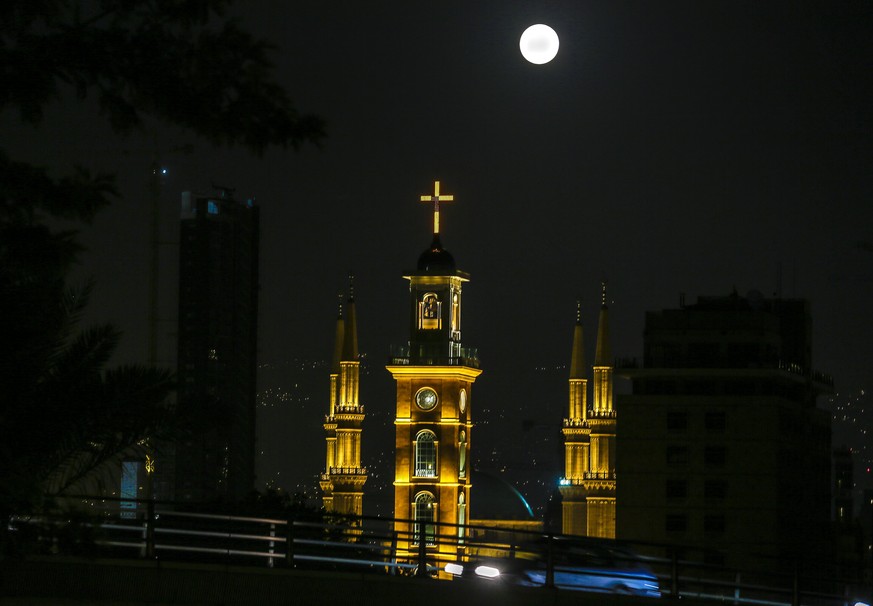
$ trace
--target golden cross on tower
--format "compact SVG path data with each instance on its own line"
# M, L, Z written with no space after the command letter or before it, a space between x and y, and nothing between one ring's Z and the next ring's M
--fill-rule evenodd
M423 195L419 198L421 202L432 202L434 205L434 230L433 232L435 235L439 233L439 206L440 202L449 202L453 201L453 195L440 195L440 183L438 180L434 182L434 195Z

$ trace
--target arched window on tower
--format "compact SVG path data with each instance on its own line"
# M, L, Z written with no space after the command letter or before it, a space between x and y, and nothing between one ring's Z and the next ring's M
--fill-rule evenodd
M441 303L438 297L435 293L425 293L419 303L419 329L428 330L439 329L441 326Z
M419 544L422 532L424 532L426 544L430 546L435 545L435 528L434 524L435 510L434 496L428 492L421 492L415 496L413 509L414 521L413 544Z
M432 431L426 430L422 430L416 435L414 459L415 463L414 472L414 477L437 477L437 459L436 436Z
M452 308L451 321L452 339L460 339L460 298L460 294L456 289L452 294Z
M460 492L458 500L458 536L459 544L463 544L465 534L466 514L466 505L464 493Z
M465 430L461 429L459 436L459 478L465 478L466 476L467 441Z

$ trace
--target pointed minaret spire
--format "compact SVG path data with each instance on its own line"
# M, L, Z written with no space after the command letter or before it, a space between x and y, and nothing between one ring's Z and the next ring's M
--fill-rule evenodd
M581 317L581 300L577 300L576 321L574 330L569 379L586 379L586 369L584 349L582 320Z
M338 310L335 333L335 339L331 369L331 375L338 375L340 371L340 362L343 352L344 330L343 307L343 300L344 296L342 292L338 292Z
M344 335L344 342L342 354L342 361L358 361L358 348L354 292L354 274L349 273L349 294L346 311Z
M599 316L597 340L593 370L594 374L593 409L595 414L606 415L613 415L613 359L610 342L607 299L605 280L602 284L602 302Z
M594 367L611 367L613 364L609 335L607 295L607 284L605 280L601 284L601 308L599 318Z

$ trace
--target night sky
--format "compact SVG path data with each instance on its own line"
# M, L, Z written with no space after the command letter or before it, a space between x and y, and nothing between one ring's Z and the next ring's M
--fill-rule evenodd
M125 334L116 362L146 361L148 258L148 170L155 152L169 171L162 192L161 363L173 364L179 196L183 190L210 192L212 183L235 188L238 198L256 197L261 209L260 358L277 390L283 363L330 359L338 292L355 271L360 349L368 356L361 401L377 418L393 411L393 383L383 367L389 344L407 341L407 284L401 277L430 243L430 210L418 200L437 178L456 201L442 208L442 243L473 280L465 286L463 341L479 349L484 371L472 394L474 422L492 421L476 445L481 458L486 435L514 435L523 417L558 428L566 400L566 373L576 298L581 298L591 363L601 280L608 279L614 353L620 357L641 356L644 311L678 307L679 298L749 292L807 298L812 302L814 365L835 378L839 402L865 402L861 389L873 390L873 122L873 3L853 1L589 1L523 2L503 0L468 2L243 2L235 9L245 25L274 43L276 72L301 111L325 117L329 135L320 147L269 151L261 159L241 150L214 149L186 132L151 123L145 133L125 138L112 134L91 103L69 95L51 106L40 129L22 126L12 111L0 115L4 146L13 157L66 171L74 162L117 173L122 197L82 233L88 248L80 274L96 278L96 288L88 320L117 322ZM268 460L264 469L286 466L285 476L311 477L324 466L320 417L327 409L327 371L323 368L310 428L301 422L287 428L286 442L299 445L290 461ZM546 66L529 65L518 52L518 38L528 25L539 22L551 25L561 38L559 56ZM859 447L870 439L857 425L873 426L870 400L854 426L836 423L834 443ZM273 430L260 436L262 450L287 459ZM193 154L172 150L193 143Z

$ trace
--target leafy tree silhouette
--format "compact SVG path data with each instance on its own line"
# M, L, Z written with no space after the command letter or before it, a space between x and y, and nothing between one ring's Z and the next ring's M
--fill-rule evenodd
M72 491L95 479L108 464L143 447L148 439L170 439L189 424L196 410L174 411L168 400L174 381L169 371L134 365L106 368L121 335L109 323L81 329L79 325L92 285L70 286L68 276L82 252L75 229L58 228L59 223L86 225L117 196L113 177L78 168L70 175L55 177L44 168L14 160L0 148L0 459L0 537L6 531L10 514L36 510L46 497ZM226 17L229 0L42 0L11 0L0 4L0 111L17 111L24 122L39 124L46 104L72 92L80 98L96 96L103 116L117 132L126 133L141 128L146 115L186 129L216 145L240 145L259 155L271 145L296 148L305 143L318 143L325 134L321 118L297 113L286 90L275 81L268 55L272 48Z

